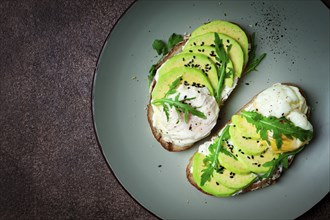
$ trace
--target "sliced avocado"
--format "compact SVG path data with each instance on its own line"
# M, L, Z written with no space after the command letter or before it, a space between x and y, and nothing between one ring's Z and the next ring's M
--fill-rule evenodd
M202 187L201 184L201 178L202 172L205 168L203 161L205 157L205 156L199 153L195 153L194 157L193 158L193 176L194 180L199 187L205 192L215 196L222 197L226 197L230 196L239 190L231 188L229 188L223 185L219 182L220 174L215 171L213 174L213 178L208 182L206 182Z
M254 172L260 174L266 173L270 168L271 167L264 167L263 164L274 159L274 158L277 159L279 155L274 153L273 153L271 149L268 149L264 152L258 155L249 155L247 154L239 148L235 146L233 148L235 155L240 162L244 163L247 168L248 169L252 172Z
M247 121L245 117L244 117L240 115L236 114L232 116L231 120L234 125L240 132L245 134L245 136L255 138L259 138L260 136L257 132L256 127L252 124Z
M237 41L230 37L224 34L218 33L219 37L222 41L225 47L226 52L227 51L227 47L231 44L232 46L228 54L233 64L235 73L235 76L240 77L242 73L244 64L244 53L241 47L237 42ZM185 51L189 51L191 47L205 45L211 46L214 45L215 33L216 32L210 32L205 34L189 38L189 39L185 45L184 50Z
M266 150L268 146L267 142L261 139L260 136L256 138L257 137L252 136L252 137L241 131L234 126L230 126L229 131L230 135L233 145L239 148L244 152L250 155L256 155L261 153Z
M238 174L246 174L252 172L248 169L247 169L246 165L242 163L238 160L236 160L232 157L229 156L222 152L220 152L219 155L219 161L222 166L231 171ZM224 149L233 154L232 146L230 145L225 144L224 147Z
M177 79L179 77L181 77L183 82L185 81L189 84L193 84L194 83L202 87L204 86L207 87L211 95L214 96L214 93L213 88L209 80L203 73L201 70L195 68L185 67L178 67L173 69L168 72L161 75L158 79L152 93L152 99L154 100L159 99L164 97L173 81Z
M192 32L191 37L202 35L209 32L216 32L220 33L225 34L236 40L242 48L242 49L244 53L244 63L247 64L248 60L248 49L249 45L248 38L245 32L242 28L235 24L227 21L219 20L214 20L199 27Z
M215 48L211 46L193 46L195 47L191 47L189 50L190 53L198 53L206 55L215 63L217 67L221 66L222 65L216 58ZM229 78L225 78L225 85L229 87L232 87L233 85L234 74ZM229 69L233 69L233 64L231 60L229 58L229 61L226 68L227 68L227 72Z
M214 62L207 56L202 54L196 53L181 53L172 57L164 63L158 71L159 76L169 71L174 68L183 66L195 68L202 70L202 71L209 79L214 89L216 89L218 84L218 76L216 67Z
M219 175L220 173L218 181L223 185L229 188L237 189L241 189L244 188L254 181L257 177L257 175L253 173L243 174L237 174L227 169L224 169L219 172Z

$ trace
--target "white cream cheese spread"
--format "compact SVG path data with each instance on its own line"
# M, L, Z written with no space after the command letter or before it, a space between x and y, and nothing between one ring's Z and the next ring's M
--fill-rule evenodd
M195 97L195 98L185 102L198 110L198 111L203 112L207 119L205 119L189 114L189 118L188 123L185 122L183 113L178 113L174 107L169 107L169 117L168 120L162 106L152 105L153 111L153 125L162 136L163 140L167 142L170 142L178 146L182 147L191 145L197 141L209 135L212 129L215 125L217 121L219 111L219 107L214 97L210 95L209 91L206 87L198 88L193 86L189 86L181 84L176 90L176 92L168 97L173 98L179 93L179 100L186 98L190 98Z

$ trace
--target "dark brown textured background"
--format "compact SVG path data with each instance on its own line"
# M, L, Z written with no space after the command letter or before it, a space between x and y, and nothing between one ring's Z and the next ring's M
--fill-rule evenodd
M112 0L95 1L89 0L58 1L50 0L28 0L24 1L0 0L0 130L0 219L7 219L136 219L157 219L135 201L120 185L106 164L98 145L92 122L91 96L92 82L98 56L109 32L123 13L132 4L133 0L118 1ZM329 202L329 194L322 201L298 219L324 219L329 218L330 209Z

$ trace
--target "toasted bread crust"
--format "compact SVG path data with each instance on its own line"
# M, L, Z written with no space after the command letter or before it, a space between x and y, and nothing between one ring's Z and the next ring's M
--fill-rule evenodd
M171 151L176 152L185 150L190 148L192 145L187 146L183 147L177 146L173 143L167 142L162 138L162 136L153 125L153 110L150 102L152 98L152 91L156 83L155 79L151 82L149 94L150 96L149 102L147 106L147 116L150 127L153 134L156 140L160 143L162 147L169 151ZM177 44L169 51L167 55L165 55L161 61L157 64L156 69L157 69L163 64L170 58L174 56L176 54L182 51L182 48L185 44L189 38L189 36L185 36L183 41L182 41Z
M270 185L275 184L283 173L283 171L282 167L278 167L276 171L274 172L272 176L266 179L258 180L252 183L251 184L235 194L232 196L242 194L249 192L266 187ZM186 176L189 182L195 187L202 192L206 194L211 195L211 194L204 192L197 184L193 178L191 171L192 161L193 158L197 152L197 150L190 159L186 168ZM237 112L234 114L238 114L250 104L256 98L259 93L256 95L247 103ZM297 85L290 83L280 83L289 86L293 86L297 87L302 95L306 100L306 96L305 94ZM292 157L289 157L289 166L291 165L294 159L294 156L290 156ZM310 118L310 107L308 107L307 117ZM226 125L231 123L230 119L223 127L219 129L219 131L225 127Z

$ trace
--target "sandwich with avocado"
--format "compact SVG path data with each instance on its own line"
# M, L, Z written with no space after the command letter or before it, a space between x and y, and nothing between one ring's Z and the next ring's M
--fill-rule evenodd
M192 147L194 143L208 136L217 122L220 109L236 86L241 76L255 69L265 56L265 53L258 57L255 56L254 34L250 38L247 34L239 25L226 21L220 20L217 20L204 24L196 29L189 35L182 36L175 34L171 35L167 43L160 40L154 40L153 47L162 58L152 66L149 72L150 98L147 108L147 116L153 135L164 148L169 151L182 151Z
M231 117L231 119L211 140L200 145L198 149L190 159L186 169L186 174L188 179L191 184L201 191L207 194L219 197L225 197L232 196L248 192L268 186L276 182L285 169L289 167L295 157L313 137L313 127L309 121L310 109L302 92L297 86L291 84L277 83L257 95L238 112Z

